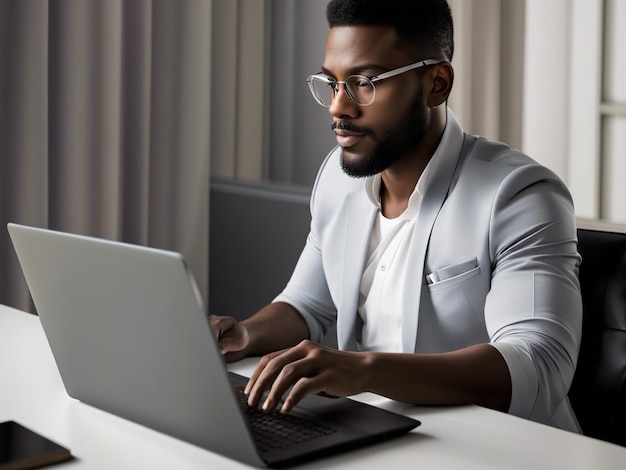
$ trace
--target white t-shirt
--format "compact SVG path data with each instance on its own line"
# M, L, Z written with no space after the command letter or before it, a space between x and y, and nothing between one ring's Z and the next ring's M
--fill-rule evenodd
M409 199L407 208L398 218L388 219L382 215L380 197L382 178L379 174L365 180L365 191L371 202L379 209L370 238L368 257L360 285L358 309L358 316L361 327L361 333L358 344L360 350L387 352L414 352L402 350L402 300L408 260L406 255L409 249L414 228L423 198L423 191L428 181L428 176L438 164L437 158L433 158L426 167Z

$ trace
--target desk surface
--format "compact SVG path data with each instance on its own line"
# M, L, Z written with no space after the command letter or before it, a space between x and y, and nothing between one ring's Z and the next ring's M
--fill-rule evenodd
M247 466L78 402L66 394L40 323L38 317L0 305L0 421L15 420L71 449L76 459L53 468L126 469L150 468L154 469L243 468ZM381 469L392 463L394 469L417 468L456 469L594 469L625 468L626 448L559 430L476 406L458 407L402 407L401 412L422 421L422 425L407 435L391 441L308 464L297 468ZM252 369L253 361L242 361L231 369L244 374ZM399 405L388 401L383 407L400 410ZM366 394L357 397L370 402L374 396Z

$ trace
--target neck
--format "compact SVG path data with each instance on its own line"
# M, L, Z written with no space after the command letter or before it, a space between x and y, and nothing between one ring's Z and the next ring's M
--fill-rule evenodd
M408 206L408 201L416 186L418 181L437 148L440 142L445 129L447 116L445 104L436 108L431 109L431 123L425 135L416 146L405 156L401 158L388 168L382 172L381 198L382 210L383 215L388 218L395 218L402 214Z

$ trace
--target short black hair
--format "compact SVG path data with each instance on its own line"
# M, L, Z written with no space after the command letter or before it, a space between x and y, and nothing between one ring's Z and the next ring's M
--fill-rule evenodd
M446 0L331 0L327 6L327 19L330 27L363 25L390 26L397 30L399 41L399 47L405 50L417 60L431 58L421 56L425 54L436 55L432 57L451 61L454 52L453 23L450 8Z

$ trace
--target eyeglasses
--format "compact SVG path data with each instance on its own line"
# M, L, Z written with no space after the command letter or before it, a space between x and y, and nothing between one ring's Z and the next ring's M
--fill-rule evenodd
M435 65L444 62L443 60L433 59L427 59L389 71L373 77L368 77L360 75L353 75L349 77L344 81L338 81L324 74L320 73L309 76L306 80L313 96L319 104L325 107L329 107L336 94L339 92L339 85L343 84L347 95L353 102L361 106L369 106L374 102L376 89L374 83L378 81L393 77L408 71L430 65Z

